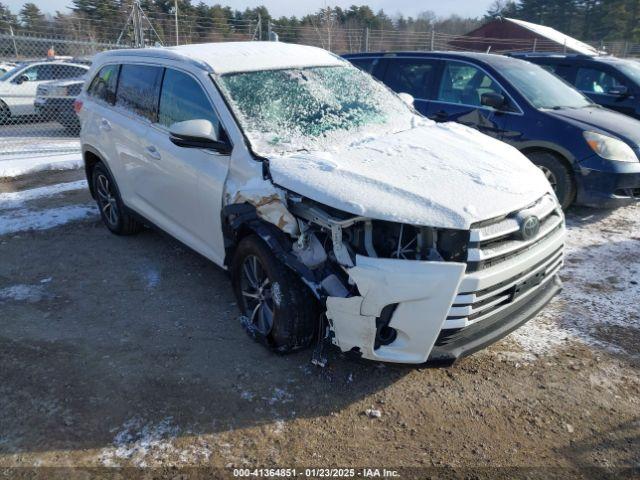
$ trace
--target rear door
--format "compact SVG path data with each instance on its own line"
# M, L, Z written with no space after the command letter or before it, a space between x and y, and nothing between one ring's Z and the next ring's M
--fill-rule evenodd
M146 64L131 64L123 63L120 69L115 105L110 116L100 119L101 127L113 143L117 161L114 167L121 174L116 178L126 204L150 220L155 223L157 215L154 198L150 193L147 177L150 165L155 161L145 147L147 134L153 123L157 121L157 107L163 71L162 67Z
M231 156L208 149L178 147L170 141L169 127L176 122L199 119L209 120L217 130L219 138L227 140L226 134L204 86L197 77L188 72L173 68L166 68L163 77L158 110L157 122L149 129L144 141L144 152L145 160L140 171L139 181L136 187L140 196L153 212L154 223L196 250L217 262L222 263L224 251L222 238L221 215L223 187Z
M470 63L454 60L445 60L433 101L429 102L427 116L439 122L454 121L477 129L484 133L497 138L501 138L507 129L510 114L516 112L518 107L513 102L505 91L492 76L478 66ZM481 96L485 93L495 93L504 96L506 100L505 111L500 111L481 105Z
M384 59L385 63L382 67L384 72L382 77L385 84L398 93L408 93L414 97L414 105L417 110L424 115L427 115L429 108L429 103L433 98L442 62L438 60L434 59L395 57L391 57Z

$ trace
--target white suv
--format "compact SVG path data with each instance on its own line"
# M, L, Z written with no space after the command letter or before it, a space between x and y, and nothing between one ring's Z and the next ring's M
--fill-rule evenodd
M451 362L504 336L536 314L561 289L557 273L562 264L565 229L562 211L544 175L515 149L459 124L435 124L414 112L406 95L401 97L339 57L320 49L283 43L247 42L114 51L97 55L75 108L82 122L81 141L88 180L106 226L115 234L133 234L146 222L161 229L229 271L246 330L283 353L308 346L314 338L328 338L342 350L369 359L402 363Z

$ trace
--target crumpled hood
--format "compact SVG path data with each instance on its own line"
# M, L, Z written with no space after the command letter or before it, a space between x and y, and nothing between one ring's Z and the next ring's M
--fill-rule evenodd
M590 107L578 109L568 109L550 110L546 112L551 115L565 119L573 120L580 128L601 131L615 137L621 138L629 143L635 148L640 144L640 121L618 112L604 108L598 107Z
M325 205L351 213L376 219L410 224L445 228L468 229L473 223L502 215L527 206L552 189L538 168L513 147L459 124L426 122L421 126L395 134L365 139L331 152L307 152L269 158L270 173L275 184Z

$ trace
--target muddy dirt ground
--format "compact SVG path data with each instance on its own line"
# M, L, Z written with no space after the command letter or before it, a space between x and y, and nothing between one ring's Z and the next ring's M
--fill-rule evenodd
M494 478L635 478L640 470L640 205L607 212L576 208L568 213L569 236L564 290L543 313L515 334L447 369L388 365L354 360L332 350L327 368L312 367L310 350L279 357L248 338L241 327L227 274L187 248L151 229L133 237L114 237L101 225L85 189L37 197L17 205L7 200L9 192L80 180L81 171L37 175L0 183L0 217L9 225L0 237L0 470L9 476L44 471L42 467L75 467L62 472L117 472L117 467L147 467L171 476L173 467L215 467L227 475L235 468L413 467L402 474L424 478ZM88 208L86 216L65 221L64 208L72 205ZM31 219L53 217L48 228L29 231ZM367 414L368 409L379 410L379 419Z

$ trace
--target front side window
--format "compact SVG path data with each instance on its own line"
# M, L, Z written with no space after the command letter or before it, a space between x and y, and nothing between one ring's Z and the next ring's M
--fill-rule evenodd
M614 76L601 70L592 68L580 67L577 72L575 84L576 88L584 92L599 94L605 94L615 87L620 87L621 85Z
M199 83L189 75L179 71L171 69L166 69L162 85L158 115L158 122L163 125L168 127L174 123L188 120L201 119L209 120L217 129L218 125L218 120L212 107L205 93Z
M400 98L367 74L352 66L317 67L236 73L215 77L237 118L254 151L264 155L298 151L327 150L352 142L371 134L385 134L411 129L416 123L416 115Z
M373 68L374 64L374 58L354 58L349 60L353 65L368 73L372 73Z
M88 89L88 95L112 105L115 103L116 95L116 89L119 69L119 65L106 65L97 74L92 81Z
M27 81L36 81L40 80L40 65L37 65L26 68L13 78L13 82L18 82L24 77L26 77Z
M495 93L505 96L499 85L490 77L484 72L475 66L456 62L446 62L438 95L438 100L449 103L459 104L473 106L481 106L481 98L484 93Z
M435 68L434 64L424 60L414 59L389 59L385 82L392 90L402 93L407 93L418 99L427 99L430 86L434 80Z
M141 116L155 122L156 116L157 105L163 69L159 67L146 65L124 64L121 67L116 97L116 104Z

